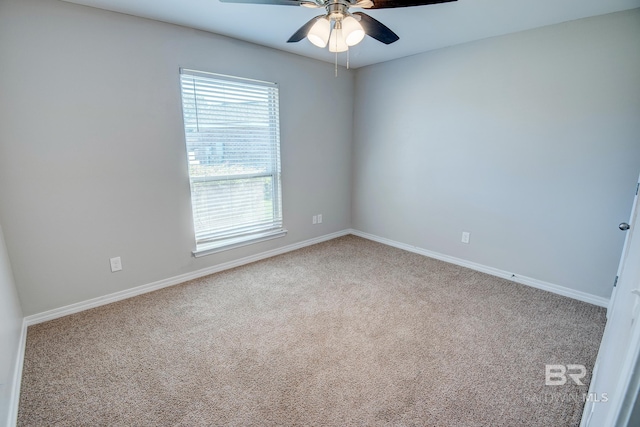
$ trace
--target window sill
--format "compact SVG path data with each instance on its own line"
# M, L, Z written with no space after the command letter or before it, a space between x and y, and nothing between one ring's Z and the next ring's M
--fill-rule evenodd
M288 230L284 229L266 232L249 236L245 236L238 238L230 239L220 242L202 245L192 252L193 256L197 258L228 250L229 250L249 245L260 242L278 238L286 236Z

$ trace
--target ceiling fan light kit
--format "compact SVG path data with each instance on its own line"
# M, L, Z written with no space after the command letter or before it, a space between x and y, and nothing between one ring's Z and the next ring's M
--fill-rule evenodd
M362 26L357 19L350 15L343 18L342 16L336 17L330 15L325 16L315 17L316 21L311 27L306 35L310 42L316 46L323 48L329 45L329 52L344 52L351 46L353 46L361 42L365 36L365 32Z

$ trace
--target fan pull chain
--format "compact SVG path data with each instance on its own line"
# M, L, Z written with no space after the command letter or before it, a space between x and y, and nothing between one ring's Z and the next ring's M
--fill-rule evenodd
M350 51L351 50L347 49L347 59L346 68L349 69L350 69L349 60L350 62L350 57L349 53Z
M338 54L336 50L335 57L335 76L337 79L338 73Z

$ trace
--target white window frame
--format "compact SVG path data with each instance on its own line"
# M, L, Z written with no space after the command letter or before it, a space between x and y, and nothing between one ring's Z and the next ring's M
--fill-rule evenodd
M198 110L195 80L208 81L215 85L222 85L226 84L251 89L267 90L269 97L269 104L274 106L268 112L270 138L273 151L271 157L273 162L270 171L245 174L236 174L209 176L192 176L190 164L188 164L191 195L192 218L194 225L194 239L197 247L192 253L195 257L199 257L235 248L285 236L287 232L283 225L281 179L281 166L279 124L278 85L273 83L181 68L180 73L181 103L183 110L183 126L188 163L189 162L190 136L194 135L199 136L200 142L203 137L198 133L189 132L187 113L198 115ZM271 219L261 223L231 228L219 233L213 232L208 233L196 224L196 199L194 195L194 184L207 182L260 179L268 176L272 178L271 183L272 205L273 213ZM195 102L195 107L188 107L185 101L187 92L193 90L192 97ZM189 79L195 82L192 89L184 83ZM199 127L200 119L196 118ZM212 147L216 147L212 139ZM224 92L229 92L225 87Z

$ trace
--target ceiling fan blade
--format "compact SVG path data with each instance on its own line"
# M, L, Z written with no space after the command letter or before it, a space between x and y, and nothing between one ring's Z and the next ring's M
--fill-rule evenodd
M367 8L370 9L375 9L396 8L429 5L449 2L458 1L456 0L411 0L407 1L401 0L373 0L373 6Z
M360 23L367 35L387 45L396 42L400 38L393 31L380 22L368 15L362 12L356 12L352 14L361 17Z
M273 5L281 5L296 6L300 6L302 2L298 0L220 0L221 2L232 3L260 4Z
M313 18L297 30L287 41L287 43L291 43L298 42L306 38L308 33L311 28L316 22L319 18L324 18L324 15L320 15Z

